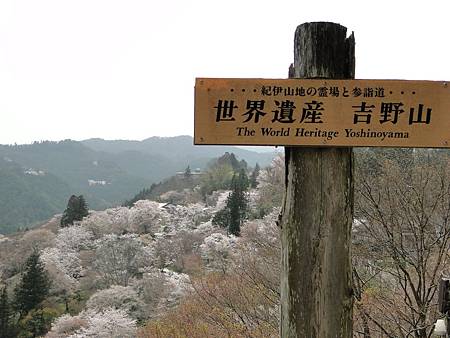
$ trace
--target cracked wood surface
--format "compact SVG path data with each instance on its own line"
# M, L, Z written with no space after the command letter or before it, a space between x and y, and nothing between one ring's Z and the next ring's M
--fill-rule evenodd
M282 244L281 311L281 338L324 338L331 337L348 338L352 337L352 280L351 257L351 231L353 212L353 155L352 148L312 148L286 147L286 191L280 221ZM303 78L354 78L354 39L353 34L347 37L345 27L331 23L306 23L298 27L295 33L294 56L294 65L289 69L290 77Z

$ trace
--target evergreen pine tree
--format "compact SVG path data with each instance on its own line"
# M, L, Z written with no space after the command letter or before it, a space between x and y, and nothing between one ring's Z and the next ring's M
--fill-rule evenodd
M192 174L189 164L185 170L184 174L184 178L186 179L190 179L192 178Z
M240 236L241 220L241 211L239 205L239 200L236 194L231 193L230 195L230 199L228 200L229 216L229 220L228 229L229 233L230 233L236 236Z
M236 236L240 236L240 229L243 222L246 216L248 204L247 192L249 181L244 169L241 169L239 174L234 174L231 184L231 192L227 199L226 209L228 209L228 231L232 234Z
M11 312L10 305L8 301L8 297L6 289L6 287L4 287L0 295L0 331L1 337L9 337L10 335L10 328Z
M25 266L25 272L24 272L21 280L14 290L15 296L15 308L19 313L21 318L29 312L30 310L38 308L41 302L47 297L50 287L51 282L50 282L47 271L45 269L43 264L40 260L40 252L34 251L27 260Z
M229 226L230 220L230 212L228 208L226 206L225 208L217 212L216 213L213 218L212 220L212 224L214 225L218 225L224 228L226 228Z
M87 204L83 196L82 195L78 196L72 195L69 199L67 206L65 210L61 219L61 226L72 225L76 221L80 221L89 214Z
M250 179L250 184L251 188L256 188L258 184L257 179L258 176L260 171L260 167L258 163L256 163L254 170L252 172Z

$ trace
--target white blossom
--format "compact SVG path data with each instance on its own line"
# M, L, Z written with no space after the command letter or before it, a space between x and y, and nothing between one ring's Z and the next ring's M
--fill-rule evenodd
M126 232L129 228L129 209L125 207L119 207L117 208L113 208L102 211L97 211L93 212L88 216L84 218L80 225L88 229L98 238L99 238L106 234L120 234Z
M64 315L57 319L52 326L52 330L46 335L46 338L86 338L90 337L95 338L136 338L136 320L129 317L125 310L108 308L101 311L91 310L87 310L83 311L77 316Z
M94 238L93 233L86 228L77 224L72 226L66 227L59 230L55 240L55 246L61 250L67 250L78 251L85 248L89 247L90 241Z
M41 258L54 279L58 280L57 286L61 289L73 289L78 282L77 281L84 273L79 256L79 250L84 249L90 246L91 240L93 238L93 234L84 227L77 225L70 226L60 229L55 239L55 246L45 248L42 253Z
M201 256L211 268L223 267L224 261L231 255L232 251L236 244L237 238L233 235L225 235L222 233L214 233L204 239L203 244L200 245Z
M69 250L65 251L56 247L44 249L41 255L41 260L47 265L53 265L62 273L72 278L77 279L82 275L83 269L80 262L78 255L75 251Z
M88 324L87 321L80 316L72 316L69 314L64 314L55 320L52 325L51 330L47 333L46 338L60 338L67 337L83 327L87 327Z
M217 202L215 208L214 207L215 211L223 210L221 209L225 208L227 199L231 192L231 190L225 190L227 191L223 191L219 192L217 199Z
M96 259L94 263L95 268L101 273L103 280L106 285L112 285L116 284L125 286L129 284L130 279L136 275L142 267L153 265L154 257L154 253L152 248L144 244L136 234L128 234L119 236L114 234L109 234L96 241L97 248L96 253Z
M90 297L86 304L87 309L101 311L108 308L119 309L125 310L129 316L135 319L145 319L145 310L146 306L132 286L128 286L112 285L110 288L98 291Z
M146 304L150 304L152 313L161 313L179 304L180 299L188 292L192 290L191 282L189 277L187 274L174 272L168 269L152 269L152 270L144 274L142 279L133 281L133 286L142 296Z

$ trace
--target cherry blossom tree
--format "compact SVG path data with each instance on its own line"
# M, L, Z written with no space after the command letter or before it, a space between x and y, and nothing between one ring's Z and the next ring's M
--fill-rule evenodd
M90 297L86 304L86 308L90 310L102 311L109 308L125 310L130 317L137 320L142 320L146 318L146 304L141 299L133 287L127 286L114 285L109 288L98 291Z
M75 316L65 315L58 318L54 323L50 332L44 337L49 338L84 338L88 337L103 338L136 338L136 320L130 318L125 310L108 308L101 311L91 310L82 311L79 315Z
M105 236L97 241L96 258L94 266L101 275L103 283L107 286L114 285L118 285L127 286L131 279L141 273L141 269L147 266L152 266L154 261L154 252L152 248L144 244L136 234L128 234L119 236L114 234L105 235Z
M216 269L224 271L226 270L228 259L230 258L232 251L235 246L237 241L237 237L233 235L226 235L222 233L213 233L204 239L203 243L200 246L200 250L202 258L210 269Z
M85 269L82 267L79 255L80 250L89 248L92 244L93 233L81 225L74 225L60 229L54 241L55 246L45 248L42 253L41 258L49 272L52 280L54 280L53 286L56 291L63 292L73 292L77 287L79 278L84 274Z

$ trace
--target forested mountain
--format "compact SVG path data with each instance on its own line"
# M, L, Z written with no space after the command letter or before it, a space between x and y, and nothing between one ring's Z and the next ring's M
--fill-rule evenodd
M284 159L282 155L275 157L270 166L255 170L229 152L211 162L198 180L186 170L152 189L151 194L156 200L136 200L131 205L95 211L72 225L60 226L60 215L36 228L0 237L0 332L5 338L28 337L62 338L87 337L153 338L158 337L275 337L279 335L280 314L281 240L277 220L284 190ZM435 320L443 316L438 311L439 279L448 274L448 251L450 240L450 157L449 151L405 149L367 149L355 150L354 213L352 240L354 335L406 337L413 331L420 338L431 337ZM239 189L244 192L241 212L232 215L236 202L232 194ZM251 181L255 176L255 184L235 186L237 171ZM239 231L232 235L232 229L237 223ZM243 216L235 224L234 215Z
M84 196L90 208L98 210L117 205L131 198L138 192L173 175L189 166L193 168L205 168L210 159L221 156L225 151L233 151L239 158L244 159L251 165L258 162L262 165L267 164L274 155L269 153L261 154L233 147L195 146L190 135L168 138L153 137L142 141L110 141L99 139L91 139L80 142L69 140L58 142L43 141L27 145L0 145L0 161L5 169L0 171L0 182L4 182L0 189L0 198L6 201L0 205L0 233L9 232L20 227L32 225L62 211L68 199L72 194ZM22 207L27 207L25 212Z
M24 227L37 222L46 220L55 214L60 213L63 209L65 205L67 197L71 190L68 184L63 181L56 176L42 171L24 170L21 166L14 162L0 158L0 233L7 233L15 230L19 227Z
M272 212L263 220L253 215L262 215L258 210L263 190L282 189L278 182L269 182L259 190L241 186L246 202L242 204L238 228L243 227L242 238L227 235L231 228L231 223L214 224L212 220L217 212L228 209L233 191L232 182L238 169L243 178L252 172L244 160L238 160L233 154L227 153L210 163L203 175L212 177L205 181L188 170L181 175L176 175L176 185L162 184L163 193L156 197L157 201L139 200L129 207L116 207L101 211L92 211L80 221L60 226L61 215L36 228L0 237L0 311L0 326L3 338L30 337L60 338L67 337L119 337L123 338L144 337L153 330L154 321L178 306L184 297L189 296L193 290L192 281L225 265L238 247L237 256L250 257L249 253L259 251L260 247L249 246L251 237L257 227L261 229L261 238L268 243L277 242L277 229L273 221L278 213ZM266 301L260 306L266 318L260 332L266 332L268 323L276 328L276 297L263 290L257 302L268 297L272 304ZM224 187L225 189L210 191L206 200L201 193L203 185ZM203 336L212 337L217 328L212 327ZM236 329L230 336L238 337ZM200 337L197 333L186 336ZM171 337L165 332L161 337ZM274 254L269 260L278 259ZM177 202L172 201L177 195Z
M85 194L93 208L100 208L108 206L115 201L121 199L123 195L129 194L142 185L147 183L148 179L144 177L139 178L118 165L115 156L105 153L95 151L86 147L79 142L67 140L60 142L42 142L29 145L9 146L0 146L0 158L11 160L19 164L25 169L38 170L53 174L68 184L73 192Z
M91 149L111 153L128 153L126 152L146 154L154 157L171 161L173 166L179 170L184 169L188 164L192 168L204 168L212 158L218 157L226 152L233 153L239 158L245 160L250 166L254 166L257 162L264 166L269 164L273 157L273 153L260 153L230 146L194 146L192 136L178 136L176 137L153 137L140 141L135 141L117 140L111 141L100 139L90 139L81 142Z

